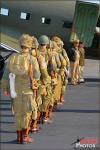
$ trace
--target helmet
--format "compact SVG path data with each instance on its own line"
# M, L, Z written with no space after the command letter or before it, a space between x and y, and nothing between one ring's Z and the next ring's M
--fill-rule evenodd
M73 40L73 43L79 43L79 41L80 40L77 39Z
M37 37L36 39L33 35L32 37L33 41L32 47L33 49L38 48L39 42L38 44Z
M24 46L30 48L32 47L32 43L33 43L32 37L27 34L23 34L20 39L19 42L20 42L20 46Z
M51 48L53 48L53 44L51 40L49 41L50 47Z
M38 40L39 44L43 44L48 45L50 41L48 37L49 36L43 35L41 35Z
M64 42L62 40L61 42L61 46L63 47L64 46Z
M51 39L54 41L58 44L62 45L63 47L63 42L60 37L56 36L55 36Z
M57 36L55 36L51 39L54 41L58 44L62 43L61 42L61 39Z
M56 42L54 41L52 41L52 47L53 49L58 47Z

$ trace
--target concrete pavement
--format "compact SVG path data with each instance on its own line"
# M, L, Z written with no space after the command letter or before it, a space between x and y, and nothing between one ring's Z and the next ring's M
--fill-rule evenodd
M74 142L79 138L85 137L83 138L87 139L88 138L99 139L99 130L100 104L100 100L99 102L100 96L100 91L99 66L99 61L97 60L91 60L87 59L86 62L85 75L86 81L84 84L76 85L78 86L73 86L69 84L65 94L65 101L64 106L62 106L56 110L58 111L53 113L53 124L41 125L42 129L40 133L34 134L30 134L30 135L34 140L35 141L31 144L24 145L16 144L16 135L14 127L14 117L11 112L11 102L9 98L2 95L1 94L0 103L1 114L0 125L0 135L1 139L0 140L1 150L21 150L19 149L26 150L72 150L75 148L75 144L71 144Z

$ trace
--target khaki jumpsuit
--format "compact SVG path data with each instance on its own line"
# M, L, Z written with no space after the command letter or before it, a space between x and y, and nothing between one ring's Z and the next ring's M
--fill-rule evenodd
M79 53L80 57L79 62L79 78L80 82L82 79L84 82L84 73L85 59L85 52L84 48L79 48Z
M21 54L16 54L12 56L11 57L9 61L8 67L10 72L14 73L16 75L15 80L15 87L17 95L17 96L14 100L13 106L15 114L15 120L16 130L20 130L29 128L29 123L31 115L32 115L32 118L35 119L37 118L37 105L36 103L34 94L32 90L31 89L30 84L30 80L28 72L29 67L29 63L30 55L29 53L19 53ZM34 78L37 80L39 80L40 76L40 73L38 63L35 57L32 57L31 59L32 63Z

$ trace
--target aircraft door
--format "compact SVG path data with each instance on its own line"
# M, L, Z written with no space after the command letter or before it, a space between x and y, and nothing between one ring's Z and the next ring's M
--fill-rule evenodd
M1 80L3 75L5 64L4 58L0 55L0 80Z

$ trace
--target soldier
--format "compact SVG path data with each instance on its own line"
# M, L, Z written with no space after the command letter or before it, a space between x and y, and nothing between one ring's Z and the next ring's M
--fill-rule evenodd
M41 86L41 82L39 79L38 83L38 87L39 86L37 91L36 92L36 96L37 110L37 119L35 120L34 121L31 117L30 122L30 130L31 134L33 132L37 132L41 129L38 127L38 123L40 118L41 113L40 110L40 105L42 104L41 95L41 89L40 91ZM39 52L38 48L39 44L37 40L33 35L32 37L33 41L31 53L32 56L36 57L36 58L38 62L39 67L40 67L38 58L39 54Z
M49 74L51 77L51 84L53 97L53 101L51 106L50 113L53 109L53 111L56 110L58 102L60 98L61 92L61 79L59 73L59 69L61 66L61 64L59 56L57 52L57 47L58 49L56 42L52 41L50 42L52 42L51 46L49 50L49 59L48 70Z
M78 48L79 44L79 40L74 40L73 42L73 46L69 51L69 55L71 70L71 81L72 85L77 85L78 79L78 74L79 60L80 55L79 54Z
M78 48L80 57L79 60L79 81L80 83L84 83L85 82L84 79L84 73L85 59L85 51L83 42L80 41L79 44L79 50Z
M63 104L64 100L64 94L68 81L67 79L68 75L69 63L69 59L65 50L63 47L64 43L63 45L63 42L59 37L55 36L51 39L54 40L56 42L57 46L58 46L57 51L58 52L61 63L61 66L59 71L61 78L61 83L62 85L61 90L60 103L58 104Z
M57 79L58 81L58 76L57 71L58 67L57 69L57 62L56 58L57 56L57 52L55 50L55 44L57 44L53 41L50 41L48 48L47 47L48 53L48 61L49 59L48 64L48 72L51 78L51 85L52 97L49 105L48 118L50 119L52 115L52 110L53 112L54 104L57 102L55 101L59 99L55 93L58 82ZM58 90L57 92L59 92Z
M32 36L33 41L31 53L32 55L33 56L37 58L38 48L39 44L37 38L34 36Z
M41 89L42 91L45 90L45 94L43 94L44 92L41 93L42 100L42 104L40 108L40 109L42 116L42 122L45 123L48 121L48 114L50 103L51 102L53 97L52 97L51 82L51 78L48 73L48 65L49 59L47 47L50 41L48 37L45 35L41 35L43 36L40 36L38 40L39 44L39 54L38 58L41 72L41 85L43 86L40 86L44 89Z
M40 73L38 63L36 58L30 55L30 51L32 47L32 38L27 34L23 34L20 39L21 52L19 54L15 54L12 56L11 57L9 61L8 66L10 72L15 75L15 89L17 94L16 94L13 105L15 116L15 122L17 135L17 139L18 143L31 143L32 141L33 140L29 137L30 121L31 115L34 120L37 118L37 105L35 99L35 93L32 91L37 89L37 84L36 86L35 81L39 82L38 81L40 77ZM30 76L30 65L31 63L32 71L31 69L32 73L33 76Z

